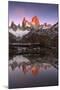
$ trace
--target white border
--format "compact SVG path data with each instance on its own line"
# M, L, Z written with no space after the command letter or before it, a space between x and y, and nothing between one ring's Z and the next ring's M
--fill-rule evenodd
M0 90L8 90L8 0L0 0ZM40 0L42 1L38 0L9 0L12 1L22 1L26 2L24 1L28 2L26 1L30 2L34 2L47 3L53 3L60 4L60 0ZM60 86L53 86L51 87L43 87L29 88L25 88L25 90L29 90L27 89L31 90L29 89L34 90L32 89L37 90L38 88L38 90L42 89L43 90L49 90L47 89L51 90L52 89L57 90L58 89L59 90L60 88ZM59 31L59 40L60 38L60 29ZM59 8L60 10L60 6L59 4ZM59 58L60 60L60 56L59 54ZM59 19L59 23L60 24L60 21ZM59 60L59 64L60 65L60 62ZM60 16L60 11L59 14ZM60 27L60 25L59 24L59 27ZM59 68L60 68L60 66L59 65ZM17 89L12 89L15 90ZM59 42L60 44L60 41ZM59 50L60 52L60 49ZM60 70L59 71L60 73Z

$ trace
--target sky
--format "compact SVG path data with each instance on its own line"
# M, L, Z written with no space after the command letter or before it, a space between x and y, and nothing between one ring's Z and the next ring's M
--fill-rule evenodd
M58 5L56 4L49 4L35 3L25 3L27 2L23 3L24 2L9 1L8 4L8 18L9 26L13 20L14 22L14 23L18 25L19 23L21 26L22 22L22 21L24 17L30 22L31 22L33 16L37 16L39 20L40 24L46 23L51 24L55 24L58 20Z

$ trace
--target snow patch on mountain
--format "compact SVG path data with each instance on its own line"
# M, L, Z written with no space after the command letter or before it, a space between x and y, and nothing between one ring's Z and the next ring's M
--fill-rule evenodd
M9 32L13 34L14 36L18 37L22 37L30 32L31 31L26 30L22 31L24 30L17 29L15 32L13 29L9 29Z

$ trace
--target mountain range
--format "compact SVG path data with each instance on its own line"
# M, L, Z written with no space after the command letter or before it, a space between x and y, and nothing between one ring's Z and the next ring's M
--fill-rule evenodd
M47 29L41 29L33 30L35 29L27 30L27 29L23 31L24 30L18 29L15 31L11 28L9 28L9 39L10 43L12 40L14 43L15 39L17 41L18 39L19 42L26 43L31 42L29 43L35 42L33 43L38 43L39 41L39 43L43 42L43 46L45 41L46 44L49 44L48 42L50 41L48 40L54 40L52 39L57 38L58 34L58 23L54 24L51 28ZM47 40L47 38L48 38L48 39Z

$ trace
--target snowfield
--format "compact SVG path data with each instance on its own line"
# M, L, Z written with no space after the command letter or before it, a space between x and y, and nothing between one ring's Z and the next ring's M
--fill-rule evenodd
M13 29L9 29L9 32L15 36L18 37L22 37L30 32L31 31L25 30L25 31L17 29L15 32Z

